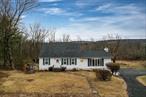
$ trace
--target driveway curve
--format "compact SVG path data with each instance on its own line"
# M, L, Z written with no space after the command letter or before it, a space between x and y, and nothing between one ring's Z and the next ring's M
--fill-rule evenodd
M120 75L123 77L127 84L128 89L128 93L129 97L146 97L146 87L144 86L136 80L136 78L137 76L146 75L146 70L142 70L130 69L126 68L128 69L121 69L120 71Z

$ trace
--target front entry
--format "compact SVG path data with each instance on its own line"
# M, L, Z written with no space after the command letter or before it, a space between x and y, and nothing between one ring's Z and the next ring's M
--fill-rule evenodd
M61 59L59 58L55 58L54 61L54 65L53 63L54 67L59 68L61 65Z

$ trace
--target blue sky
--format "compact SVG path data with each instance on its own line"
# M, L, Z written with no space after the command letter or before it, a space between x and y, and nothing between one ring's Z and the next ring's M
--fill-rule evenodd
M100 40L108 34L110 33L113 34L117 33L123 38L130 38L130 39L134 38L138 39L142 39L146 38L146 0L39 0L38 5L37 7L26 13L22 16L22 20L23 22L26 26L33 23L39 23L43 26L47 28L53 27L56 28L56 38L59 39L61 38L63 34L68 34L70 35L72 40L76 40L79 36L82 40L90 40L91 38L95 40Z

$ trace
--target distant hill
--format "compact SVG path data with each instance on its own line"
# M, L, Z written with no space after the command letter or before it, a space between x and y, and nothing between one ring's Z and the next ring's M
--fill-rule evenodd
M121 38L120 43L117 55L118 59L126 59L135 60L142 59L146 59L146 39L122 39ZM102 49L106 47L109 47L109 51L111 47L112 48L111 46L114 46L112 47L116 46L117 41L120 41L118 40L105 40L101 41L97 41L95 42L89 41L74 41L72 42L82 43L88 45L90 48L91 46L97 49L99 48L103 48Z
M79 45L79 44L81 45L81 49L105 49L103 48L107 47L109 48L109 52L113 53L114 51L115 50L111 50L115 47L116 47L118 41L120 41L118 50L116 54L118 59L136 60L141 59L146 59L146 39L121 39L119 40L110 40L94 41L72 41L69 43L75 43L73 44ZM59 43L61 42L57 42L55 43Z

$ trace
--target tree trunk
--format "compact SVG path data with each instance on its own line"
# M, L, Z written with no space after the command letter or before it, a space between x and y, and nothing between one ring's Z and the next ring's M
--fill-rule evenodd
M15 64L14 66L13 60L12 51L10 47L8 48L9 50L8 54L9 58L8 56L9 60L8 58L9 61L9 64L11 69L15 69Z
M115 55L112 59L113 63L116 63L116 58Z

